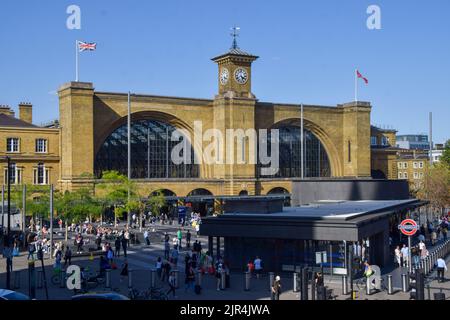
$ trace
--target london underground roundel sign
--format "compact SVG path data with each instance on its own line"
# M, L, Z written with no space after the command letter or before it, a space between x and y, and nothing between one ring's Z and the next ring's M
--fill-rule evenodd
M402 233L407 236L413 236L417 231L419 227L415 221L411 219L405 219L400 223L399 228Z

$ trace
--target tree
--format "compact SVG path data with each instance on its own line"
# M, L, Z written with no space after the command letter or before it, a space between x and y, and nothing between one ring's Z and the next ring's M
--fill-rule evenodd
M117 225L117 216L120 211L120 207L126 207L128 200L128 192L129 182L127 177L121 174L117 171L105 171L102 176L101 181L98 185L99 193L96 194L100 200L104 205L113 206L114 208L114 224Z
M422 184L417 193L417 194L421 199L425 199L429 201L431 206L437 209L443 210L450 206L450 167L445 162L441 162L435 164L432 166L425 169L424 179Z
M164 194L160 191L162 190L158 190L154 192L153 192L149 198L148 201L148 205L150 206L151 210L151 211L154 215L159 216L161 207L165 206L166 203Z
M448 167L450 167L450 140L447 140L446 145L445 143L445 148L441 157L441 162L445 164Z

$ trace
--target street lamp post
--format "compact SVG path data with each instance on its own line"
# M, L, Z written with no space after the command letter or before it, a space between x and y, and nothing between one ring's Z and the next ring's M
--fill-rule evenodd
M10 181L11 175L10 164L11 160L9 156L6 157L7 163L7 201L8 199L7 208L7 237L5 243L8 248L9 252L10 250L10 242L11 236L10 223L11 225L10 216ZM7 279L6 283L7 289L11 288L10 284L11 276L11 270L9 263L13 263L12 262L12 257L8 257L11 261L7 261L6 265L7 267Z

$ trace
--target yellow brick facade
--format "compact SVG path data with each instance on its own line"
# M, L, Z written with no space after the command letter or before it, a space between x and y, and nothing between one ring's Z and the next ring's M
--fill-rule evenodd
M7 182L5 177L7 167L6 156L11 157L11 163L15 163L17 168L20 172L21 177L20 184L36 184L40 181L35 181L35 177L38 164L42 163L47 171L48 169L49 178L42 184L58 184L60 176L60 140L59 142L60 134L59 129L35 128L22 128L0 127L0 156L2 168L0 171L0 178L3 184ZM19 148L18 152L7 152L7 138L17 138L19 142ZM36 152L36 139L43 139L47 141L47 152L43 153Z
M127 93L96 92L93 83L71 82L61 86L58 91L59 97L60 129L0 129L0 150L4 153L6 137L12 134L19 136L23 141L23 154L16 155L18 160L24 167L24 182L31 182L33 166L42 161L51 168L51 183L55 183L60 190L71 190L93 182L95 156L104 142L113 131L127 122ZM213 99L199 99L145 95L131 95L132 120L149 119L161 121L180 129L184 129L193 135L195 121L201 121L203 132L209 129L217 129L226 137L226 129L269 129L289 125L300 126L300 104L285 104L259 101L252 91L251 85L252 63L257 57L226 54L212 60L218 64L218 90L216 94L212 93ZM325 149L329 159L332 177L367 178L371 176L370 121L371 105L366 102L353 102L332 106L304 105L304 127L315 135L320 141ZM251 195L268 193L275 188L283 188L290 192L292 188L292 179L282 178L258 178L256 164L201 164L199 178L191 179L159 179L137 180L142 194L150 194L157 189L169 189L179 196L186 196L194 189L205 188L215 195L236 195L244 191ZM49 139L49 153L45 155L33 154L35 137L41 136ZM245 69L249 78L242 85L231 79L239 67ZM202 141L191 141L195 154L204 149L209 143ZM231 78L226 84L219 80L223 68L227 68ZM29 109L23 106L23 117L27 117ZM238 142L234 141L232 145L236 148ZM246 150L250 147L247 141Z

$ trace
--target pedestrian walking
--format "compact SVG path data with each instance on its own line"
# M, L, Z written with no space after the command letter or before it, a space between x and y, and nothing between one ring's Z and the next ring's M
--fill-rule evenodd
M187 248L190 248L191 235L190 230L188 230L186 236L186 244Z
M161 279L162 273L162 269L163 265L161 257L158 257L157 262L156 261L155 266L158 278Z
M223 266L221 261L219 260L216 265L215 276L216 277L217 291L219 291L222 289L220 288L221 282L221 275Z
M182 233L181 229L178 229L177 234L177 240L179 248L180 249L181 249Z
M115 255L116 257L120 257L121 240L120 237L116 237L115 242Z
M70 267L71 263L72 252L69 246L67 246L64 256L64 269L67 265L67 263Z
M173 272L171 272L168 280L169 286L170 288L166 294L167 295L169 295L172 291L173 295L173 298L177 298L176 293L176 284L175 273Z
M122 265L120 275L120 282L123 282L123 278L126 277L128 277L128 264L127 259L125 259Z
M256 256L256 259L254 261L254 268L256 273L257 279L259 279L261 275L262 271L262 260L258 257L260 256Z
M165 241L164 244L164 258L167 260L169 260L170 249L170 245L168 241Z
M186 275L185 284L186 284L185 291L186 293L190 288L194 289L195 275L194 269L193 269L191 265L189 265L188 268Z
M144 238L147 246L151 245L150 244L149 231L149 229L148 229L146 230L145 230L144 234Z
M445 260L443 258L439 258L436 263L437 265L437 272L438 282L443 282L445 281L444 274L447 270L447 268Z
M127 258L127 248L129 239L127 239L124 235L121 240L122 248L122 249L124 253L124 257Z
M409 262L408 260L409 258L409 248L404 244L401 250L402 258L402 265L403 267L407 267Z
M8 269L10 273L12 273L13 267L13 250L10 245L9 242L9 240L6 240L6 244L3 249L3 258L6 258L6 268L8 272Z
M394 251L395 259L395 263L399 268L402 264L402 255L400 250L400 246L397 246L395 250Z
M281 292L281 280L280 276L276 276L274 281L272 285L272 300L279 300Z

